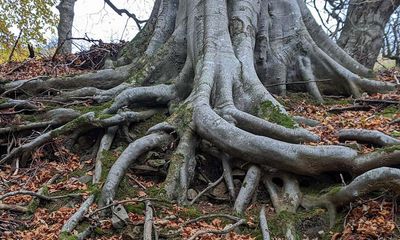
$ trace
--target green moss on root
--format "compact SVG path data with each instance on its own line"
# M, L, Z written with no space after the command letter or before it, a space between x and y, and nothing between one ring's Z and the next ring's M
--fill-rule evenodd
M186 104L181 104L177 106L173 109L173 114L168 118L168 122L172 125L176 127L177 132L181 135L187 130L191 123L193 119L193 108L191 104L185 103Z
M278 106L276 106L270 101L266 101L262 103L255 109L255 114L260 117L270 122L278 124L287 128L294 128L297 126L295 121L289 116L286 114L282 113Z

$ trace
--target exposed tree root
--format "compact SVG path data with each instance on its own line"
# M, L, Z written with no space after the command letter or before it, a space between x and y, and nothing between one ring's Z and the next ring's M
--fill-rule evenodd
M261 211L260 209L259 217L260 221L259 221L261 232L262 232L263 240L269 240L271 239L268 227L267 219L265 213L265 206L262 206Z
M152 240L152 236L153 220L153 210L150 201L146 201L145 206L145 219L144 228L143 239L146 240ZM154 229L155 231L157 230L155 229Z
M30 155L31 151L49 141L57 137L70 133L79 128L86 127L92 128L101 127L108 127L116 125L125 122L135 122L143 120L148 118L157 112L155 111L146 111L141 113L131 112L124 112L108 118L103 119L97 118L93 112L86 113L62 126L55 129L47 132L41 135L30 142L12 150L12 152L2 159L0 160L0 164L6 162L15 158L20 158L23 163Z
M323 102L323 94L330 93L359 96L364 92L387 91L396 88L393 84L364 79L370 72L348 56L324 35L311 16L302 0L235 1L207 0L179 1L157 1L151 17L143 32L125 48L118 61L114 63L118 67L66 78L38 79L15 81L5 85L3 95L11 96L15 91L19 97L48 91L60 93L53 98L64 103L76 98L91 99L96 103L112 101L111 106L100 113L91 112L83 114L67 109L58 109L48 112L49 118L42 122L1 128L0 135L42 128L46 128L43 134L30 141L15 148L1 160L0 164L16 159L26 161L34 150L52 139L65 136L73 140L89 130L101 128L106 129L97 150L93 183L102 186L99 202L100 208L89 215L115 206L114 199L121 181L131 165L152 149L162 152L168 151L168 173L163 185L168 198L182 204L188 204L187 193L194 181L197 161L204 149L198 149L201 143L207 142L213 157L219 159L221 177L193 199L191 205L205 192L225 180L230 197L235 200L234 211L243 213L257 190L260 178L264 182L276 211L295 213L301 202L304 207L325 206L334 216L335 208L371 191L384 187L399 192L400 170L386 167L400 164L399 140L375 131L359 130L344 130L339 132L340 139L363 141L381 146L391 146L363 155L350 148L339 146L311 146L306 143L320 141L320 137L300 127L295 121L309 125L319 124L299 117L293 120L271 93L285 95L288 90L307 91L319 102ZM101 177L105 151L110 150L120 127L130 140L130 124L148 119L156 114L159 107L168 108L168 117L160 123L152 123L145 136L132 141L113 164L103 184ZM346 172L356 177L351 184L316 198L308 196L303 197L297 178L302 175L317 176L327 172ZM66 232L71 232L94 200L93 194L82 205L80 209L62 229ZM135 199L130 201L146 201L146 213L144 239L151 239L154 213L149 201ZM12 107L16 109L37 110L38 106L27 100L7 100L0 108ZM207 233L226 234L246 222L242 218L229 218L237 222L221 230L206 230L197 232L190 240ZM249 164L242 186L237 197L232 173L234 168L242 169ZM270 239L264 207L259 214L264 239ZM294 239L294 225L289 221L285 227L286 239ZM304 82L297 87L290 85L300 79ZM130 110L146 108L141 113ZM326 77L330 81L318 81ZM29 194L38 197L35 192Z
M142 138L137 140L129 145L114 164L110 170L103 186L99 202L101 207L109 204L113 202L115 195L117 189L120 182L124 176L130 164L138 158L142 154L152 149L157 147L161 148L172 141L172 136L168 134L160 132L161 133L153 133L146 136Z
M386 189L392 190L396 193L400 193L400 170L393 168L383 167L371 170L355 178L349 185L332 189L331 191L321 196L316 197L314 196L305 196L302 201L302 206L306 208L310 208L319 206L327 208L330 213L330 221L331 225L334 224L336 213L336 208L344 205L375 190Z
M83 202L81 206L67 221L63 226L61 230L61 232L71 233L73 230L82 219L92 203L94 202L95 196L93 195L91 195Z
M374 130L356 129L343 129L338 132L339 138L339 140L345 141L348 140L354 140L366 143L370 143L376 145L384 147L384 146L399 145L400 145L400 140L397 139L389 136L379 131Z
M236 213L242 214L247 207L255 192L258 186L259 181L261 177L261 172L260 168L254 165L252 165L248 170L246 176L244 180L241 188L237 197L234 205L234 209Z
M108 128L106 132L102 138L100 142L99 148L96 155L95 169L93 177L93 184L96 184L100 182L100 180L102 172L102 163L104 159L104 151L108 151L110 148L116 133L118 129L118 126L113 126Z
M223 230L215 230L211 229L207 230L201 230L197 232L188 239L189 240L194 240L198 237L205 234L226 234L232 231L239 226L245 224L246 222L246 220L245 219L241 219L235 223L231 225L227 225Z

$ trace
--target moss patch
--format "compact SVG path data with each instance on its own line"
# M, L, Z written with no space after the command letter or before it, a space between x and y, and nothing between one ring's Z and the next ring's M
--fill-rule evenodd
M127 204L126 203L125 208L127 212L131 212L137 214L143 214L143 213L145 209L145 207L144 203L139 203L135 204Z
M167 117L165 113L163 112L159 112L155 114L150 118L144 121L137 123L134 125L133 130L137 137L138 138L145 136L148 129L153 126L161 122L165 121L165 120Z
M193 107L189 104L185 103L187 104L180 104L175 107L174 106L173 113L171 116L168 120L169 123L175 126L178 133L182 135L184 132L189 126L193 119Z
M289 116L281 112L281 111L278 106L272 105L274 104L270 101L266 101L262 103L255 109L255 114L260 117L270 122L272 122L288 128L294 128L297 126L295 121Z

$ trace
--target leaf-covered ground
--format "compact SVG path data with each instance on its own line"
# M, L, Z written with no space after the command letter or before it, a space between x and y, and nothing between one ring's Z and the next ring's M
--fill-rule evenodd
M24 190L36 192L40 191L47 196L65 196L54 200L42 200L26 195L18 195L4 198L0 203L24 208L19 211L5 210L0 212L0 239L59 239L61 228L65 222L79 207L90 194L98 195L100 190L91 184L92 171L98 132L91 132L86 138L78 139L76 148L69 150L64 146L67 139L58 139L44 145L32 152L32 159L26 166L17 168L9 165L3 166L0 172L0 195L10 192ZM228 193L224 184L220 184L204 196L195 204L189 207L180 207L162 198L162 183L168 163L168 156L159 155L155 152L150 152L135 166L123 180L117 195L117 201L122 202L130 217L124 228L114 229L110 219L99 220L96 215L97 204L92 205L84 221L74 230L80 232L90 225L96 225L91 239L141 239L145 208L142 199L151 199L155 214L155 225L161 238L187 239L198 231L206 229L222 229L233 222L221 217L217 217L186 224L190 220L209 214L221 213L232 214ZM275 214L264 188L260 186L258 191L257 202L248 208L245 215L246 223L238 231L223 235L207 234L200 236L202 240L221 239L261 239L261 233L258 226L258 212L262 205L266 206L269 229L274 239L282 239L282 225L288 220L295 221L300 239L398 239L398 205L395 196L388 192L376 192L364 199L360 199L341 209L334 228L329 228L328 215L325 209L318 209L308 212L301 210L295 215L285 213ZM339 141L337 131L344 128L361 128L378 130L394 137L400 137L400 123L395 121L400 118L400 95L398 91L389 94L365 95L361 99L343 98L339 96L326 97L326 104L317 104L306 94L292 94L285 98L278 98L287 108L292 115L302 116L321 122L318 126L306 128L320 135L322 139L319 144L343 144L353 147L362 152L373 151L373 146ZM30 60L23 63L11 63L0 66L0 75L5 79L27 79L44 75L57 75L74 74L90 70L84 67L76 54L55 61L47 60ZM14 109L5 109L0 111L0 128L12 124L24 124L28 121L35 122L41 114L58 103L42 101L33 97L30 99L40 108L26 116ZM221 169L215 171L199 170L205 174L197 178L194 191L198 193L219 177ZM120 141L107 155L106 170L113 162L127 145ZM388 70L379 74L382 81L394 81L398 73L394 70ZM20 145L11 133L7 139L1 139L1 147ZM71 105L79 109L94 107L90 101L78 101ZM144 123L136 125L137 138L144 133L148 124ZM243 180L245 172L236 171L234 175L237 186ZM319 189L304 189L305 192L321 193L328 190L322 183ZM40 135L41 131L35 131L25 141ZM207 168L200 163L203 156L199 155L199 168ZM348 179L342 177L345 185Z

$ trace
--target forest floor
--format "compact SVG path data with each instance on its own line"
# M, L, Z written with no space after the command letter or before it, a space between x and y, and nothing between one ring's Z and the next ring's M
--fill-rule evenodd
M0 177L0 195L10 192L25 190L35 192L39 191L53 199L38 200L26 195L15 195L0 200L0 205L15 206L14 210L0 210L0 239L59 239L61 229L66 220L75 212L89 195L99 193L98 187L92 185L93 166L100 131L93 131L78 139L73 150L67 149L64 144L65 139L60 138L46 144L32 152L31 161L25 166L18 167L7 165L1 166ZM111 219L97 220L91 239L141 239L145 214L144 199L151 199L154 209L154 224L161 239L174 232L174 239L186 239L201 230L207 229L220 230L232 222L222 217L216 217L188 223L189 221L205 215L219 213L232 214L232 203L225 185L221 183L204 195L193 206L181 207L162 198L162 183L165 177L168 164L168 155L149 152L133 167L123 180L118 191L116 201L122 202L130 218L122 228L113 228ZM276 214L264 187L260 185L257 197L242 217L246 219L246 223L237 230L226 235L204 234L199 239L207 240L216 239L262 239L258 216L261 206L266 206L266 213L270 231L273 239L283 239L282 226L289 220L294 222L299 239L399 239L400 235L398 223L400 215L398 209L397 197L389 192L375 192L362 199L358 199L340 210L334 228L329 227L328 212L324 209L315 209L311 211L299 210L296 215L285 213ZM385 94L366 95L359 99L345 98L338 96L327 96L325 104L317 104L306 94L290 94L286 97L277 97L291 114L316 120L321 123L314 127L303 126L322 137L320 144L340 144L353 147L362 152L369 152L374 150L373 146L348 142L340 142L336 134L338 130L345 128L362 128L381 131L394 137L400 138L400 123L395 121L400 118L400 91ZM91 71L93 67L82 67L85 60L78 59L73 55L56 61L47 60L28 60L22 63L11 63L0 65L0 79L14 80L31 78L44 75L56 76ZM0 127L38 121L44 112L55 107L60 107L58 103L41 101L33 96L30 100L40 107L36 112L22 113L12 108L0 110ZM198 173L192 194L199 192L218 179L222 171L220 166L207 166L201 164L203 156L198 154ZM108 170L127 145L125 139L117 139L108 153L104 168ZM77 100L67 106L86 112L97 108L91 100ZM94 224L92 214L98 207L93 203L85 218L74 231L79 233L89 226ZM316 181L309 178L301 179L302 189L305 193L322 193L330 190L324 184L312 189L307 188L307 182ZM400 72L391 69L379 72L378 77L383 81L395 81L396 76L400 76ZM11 143L17 138L12 134L0 137L0 147L3 150L22 143ZM151 124L147 121L133 126L136 138L143 136ZM245 171L235 170L234 174L235 182L239 187L245 175ZM349 181L348 176L339 175L335 177L344 184ZM33 131L26 141L40 135L41 131ZM166 116L156 116L148 121L157 121ZM65 196L60 198L54 196Z

